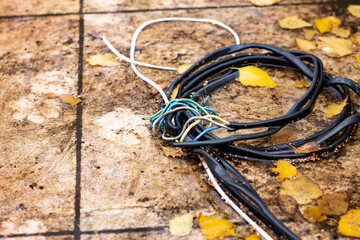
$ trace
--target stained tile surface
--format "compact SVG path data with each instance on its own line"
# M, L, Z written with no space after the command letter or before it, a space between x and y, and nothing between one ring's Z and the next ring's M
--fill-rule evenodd
M237 236L226 239L234 239L250 234L252 230L224 203L208 184L197 156L185 153L183 157L166 157L162 150L163 142L148 129L148 122L142 119L158 111L160 96L134 74L129 64L123 62L113 67L90 66L86 60L90 56L110 52L101 40L92 39L88 33L106 36L120 52L128 55L132 34L142 22L161 17L182 17L213 18L230 26L239 34L242 43L261 43L272 44L288 50L297 50L295 38L304 38L303 30L283 30L278 25L278 20L286 16L297 15L311 23L317 18L333 15L340 18L344 26L354 33L359 31L360 21L346 12L347 4L300 0L283 1L278 5L262 8L252 6L246 1L118 1L102 2L85 0L83 4L85 12L92 12L81 17L77 13L80 5L78 1L60 2L58 8L46 1L19 7L0 1L4 15L60 13L75 13L68 16L49 16L0 19L0 68L0 98L2 102L0 113L0 238L9 235L21 239L27 234L51 232L50 235L27 235L36 239L180 239L169 234L168 223L173 217L192 212L195 219L192 232L185 239L204 239L195 216L201 214L224 217L235 223ZM167 22L147 27L139 36L136 51L136 60L173 67L192 62L215 50L235 43L232 35L217 26L201 23ZM288 70L266 69L279 86L273 89L251 88L235 83L215 93L210 104L224 118L235 121L257 121L280 116L287 112L305 91L292 85L301 78L298 73ZM350 208L359 208L359 174L355 166L359 165L359 131L335 156L312 162L296 163L299 172L307 176L320 187L324 194L351 190ZM293 231L304 239L342 239L337 230L337 217L325 222L313 224L301 219L296 220L281 210L278 203L279 185L271 169L273 165L233 160L233 164L253 185L273 213ZM327 92L320 96L313 113L307 118L291 125L298 130L298 137L305 137L331 123L322 110L330 103L336 102L336 98ZM342 58L329 58L316 49L313 53L323 60L326 71L360 82L360 74L354 55ZM138 67L141 72L161 85L166 86L179 75L173 72ZM77 95L78 83L82 84L81 105L73 106L63 103L57 98L46 98L44 93ZM256 146L269 143L270 139L247 143ZM83 62L79 65L78 60L83 48ZM168 8L173 10L141 11ZM75 210L75 197L80 208ZM75 186L81 194L75 196ZM131 12L105 13L124 10ZM201 8L184 10L174 8ZM81 224L73 226L78 218ZM360 101L354 96L357 107Z

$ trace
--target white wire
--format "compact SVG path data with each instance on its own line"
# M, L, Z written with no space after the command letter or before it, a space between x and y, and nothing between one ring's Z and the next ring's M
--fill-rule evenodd
M173 17L169 18L161 18L148 21L144 22L138 27L133 36L130 49L130 58L128 58L122 54L117 51L107 39L104 35L102 38L104 42L109 48L113 53L121 59L130 63L133 70L136 75L151 85L160 93L166 105L169 101L164 91L154 82L150 79L145 76L140 72L138 70L135 64L142 66L166 70L176 71L178 68L159 66L141 62L135 60L135 52L136 42L139 35L142 30L146 27L151 24L162 22L175 21L201 22L210 23L221 26L228 31L234 36L236 44L240 44L240 39L236 32L228 26L223 23L213 19L184 18L178 17Z
M264 238L267 240L273 240L273 238L267 233L256 223L245 213L232 201L222 189L217 182L206 162L200 157L202 163L208 175L211 182L216 190L224 200L226 202L246 221Z

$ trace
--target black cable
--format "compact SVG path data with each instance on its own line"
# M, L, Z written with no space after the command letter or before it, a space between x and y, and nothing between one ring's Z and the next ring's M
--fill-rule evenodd
M285 159L295 159L318 155L336 150L351 136L360 120L360 114L356 114L349 93L350 89L360 96L360 86L352 80L341 78L334 78L331 74L324 72L321 60L312 54L298 51L287 51L271 45L261 44L241 44L219 49L199 60L170 85L167 95L169 97L177 87L178 89L176 99L188 98L199 103L208 101L214 91L234 82L239 76L239 70L232 69L247 66L260 66L294 70L300 72L304 78L312 82L307 91L284 116L262 121L242 123L232 122L226 125L235 132L240 129L261 128L266 127L266 130L256 133L239 135L235 134L228 137L220 138L210 132L205 133L197 141L193 140L206 129L202 124L195 125L190 131L183 142L172 142L174 147L191 148L202 156L223 189L228 193L230 198L240 203L251 211L255 217L263 222L267 229L272 231L273 235L279 238L284 237L288 239L300 239L288 229L271 213L256 192L242 175L229 163L224 159L229 157L252 161L269 162ZM313 111L318 95L326 89L342 100L347 99L347 105L332 123L311 136L285 144L279 144L256 148L243 147L234 145L236 141L262 138L276 133L288 124L306 117ZM163 122L163 129L167 135L177 136L182 130L186 121L195 115L192 111L183 109L176 112L166 115ZM307 144L314 144L315 148L310 151L299 151L298 148ZM249 49L258 49L267 50L267 53L241 53Z

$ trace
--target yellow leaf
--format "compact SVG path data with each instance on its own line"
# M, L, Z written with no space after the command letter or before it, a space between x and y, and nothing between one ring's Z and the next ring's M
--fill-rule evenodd
M360 54L357 54L356 57L357 61L357 65L360 69Z
M348 209L349 205L349 196L346 191L342 193L335 193L324 195L319 199L317 201L319 208L319 210L321 214L330 215L342 215L346 213Z
M330 32L333 26L338 27L341 25L341 20L337 19L339 18L331 17L326 17L324 18L315 20L315 24L318 30L321 34L323 33Z
M335 37L319 37L319 41L317 43L320 49L325 53L331 57L342 57L348 55L352 53L352 41L348 39L344 39Z
M246 86L250 86L257 87L255 86L264 87L275 87L277 86L270 76L264 71L259 68L252 66L245 66L247 67L238 68L239 72L239 79L242 84Z
M332 104L328 105L328 106L324 111L324 112L328 118L332 118L330 117L335 116L341 113L343 109L347 104L347 98L345 99L339 104Z
M360 5L349 5L348 10L353 16L360 18Z
M309 142L295 149L295 153L310 153L323 149L314 141L310 141L312 142Z
M360 209L351 209L353 210L349 210L346 215L341 216L338 227L340 233L346 236L359 237L360 237Z
M119 61L116 60L116 56L113 54L108 53L106 54L98 54L91 56L88 59L87 57L87 62L92 66L116 66L120 64Z
M301 80L294 83L295 88L296 87L306 87L306 88L310 87L311 83L304 80Z
M60 98L63 103L68 103L72 105L72 106L76 105L82 101L81 99L74 97L70 95L66 95L62 94L64 95L59 95Z
M289 178L293 177L297 175L297 171L296 167L295 167L287 161L285 160L279 160L277 163L277 167L272 169L274 172L278 172L280 174L275 178L279 181L281 181L285 179L285 178Z
M45 96L49 98L53 98L58 96L58 95L52 92L50 93L44 93Z
M253 5L260 6L266 6L275 4L281 1L279 0L249 0Z
M168 157L181 157L183 154L183 152L181 148L175 147L162 147L163 153Z
M206 235L206 239L212 239L225 236L234 236L235 234L235 225L225 219L220 219L216 217L212 217L200 216L199 219L199 223L201 230L202 233Z
M178 67L177 70L178 73L181 74L183 73L193 65L193 63L187 63L185 64L184 64Z
M191 213L189 213L184 215L176 217L170 220L169 225L169 230L172 235L179 236L185 236L189 234L191 232L193 223L193 214Z
M283 195L287 195L291 196L300 204L305 204L309 203L314 199L319 198L322 194L322 192L320 188L308 178L301 174L297 174L299 175L294 179L285 179L282 183L282 189L280 189L280 194Z
M308 51L313 50L316 48L316 44L313 41L301 39L296 39L297 45L299 49L303 51Z
M320 211L318 206L305 206L302 208L300 208L300 210L305 219L312 223L320 222L326 220L327 218L327 216L322 214Z
M317 30L313 29L304 29L305 39L310 40L312 40L314 36L318 33Z
M255 233L257 232L253 233L244 239L247 240L261 240L257 233Z
M180 84L172 91L170 101L175 99L176 98L179 91L180 85Z
M350 34L350 31L346 29L339 27L333 26L331 32L340 37L344 38L348 38Z
M312 25L312 24L301 19L297 16L288 16L290 17L286 17L280 20L279 21L280 27L286 29L298 29L306 27L311 27Z
M356 33L350 36L350 40L352 40L356 45L360 45L360 32Z

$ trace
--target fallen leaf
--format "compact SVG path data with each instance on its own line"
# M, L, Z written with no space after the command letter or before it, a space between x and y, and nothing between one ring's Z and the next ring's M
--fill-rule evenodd
M199 223L201 230L202 233L206 235L205 239L212 239L225 236L234 236L235 234L235 225L232 223L223 218L221 219L216 217L212 217L200 216L199 219Z
M342 57L348 55L352 53L352 41L348 39L344 39L335 37L319 37L319 41L317 43L320 49L325 53L331 57Z
M292 129L285 130L281 130L272 135L271 136L271 142L272 144L283 143L288 143L296 140L297 138L297 130L296 128L292 128Z
M279 0L249 0L253 5L260 6L266 6L275 4L281 1Z
M163 153L168 157L181 157L183 154L183 152L181 148L177 147L162 147Z
M264 87L275 87L277 86L270 76L266 72L259 68L252 66L245 66L247 67L238 68L239 72L239 79L242 84L246 86L250 86L257 87L255 86Z
M326 215L330 216L331 215L337 215L339 216L344 214L347 212L349 205L349 196L347 192L342 192L344 193L335 193L323 195L320 199L316 200L319 208L320 213Z
M330 32L333 26L338 27L341 25L341 20L337 18L333 17L326 17L324 18L315 20L315 24L318 30L321 34L323 33Z
M170 220L169 225L169 230L172 235L179 236L185 236L191 233L193 222L193 216L192 212L181 216L178 216Z
M304 29L305 39L310 40L312 40L314 36L318 33L318 31L314 29Z
M305 204L309 203L314 199L316 199L322 195L322 192L320 188L308 178L301 174L297 174L299 175L296 178L292 179L285 179L282 183L282 187L280 190L280 195L288 195L292 197L296 200L298 204Z
M72 105L72 106L76 105L81 102L82 102L82 100L78 98L74 97L70 95L66 95L62 94L63 95L59 95L60 98L63 103L68 103Z
M316 49L316 45L313 41L301 39L296 39L297 45L300 50L304 51L308 51Z
M319 146L315 141L310 141L312 142L309 142L295 149L295 153L303 153L307 154L308 153L312 153L318 151L322 149L323 148Z
M307 88L311 86L311 83L307 81L303 80L299 80L301 81L296 81L294 84L295 87L305 87Z
M288 16L290 17L286 17L280 20L279 21L280 27L286 29L298 29L306 27L311 27L312 25L312 24L303 20L297 16Z
M360 45L360 32L356 33L350 36L350 40L352 40L354 44L355 42L356 45Z
M170 101L176 99L176 97L179 91L180 85L180 83L172 92L171 94Z
M92 66L115 66L120 65L119 61L117 59L116 61L116 56L113 54L107 53L105 54L98 54L91 56L87 58L87 62Z
M304 206L300 208L300 212L301 212L305 219L312 223L320 222L326 220L327 218L327 216L322 214L320 211L318 206Z
M347 8L350 13L354 16L360 18L360 5L349 5L348 8Z
M297 171L296 167L295 167L287 161L285 160L280 160L278 161L277 162L277 167L272 169L274 172L278 172L280 174L275 178L279 181L281 181L285 179L286 178L291 178L297 175Z
M353 210L349 210L345 215L341 216L338 227L339 231L342 235L356 237L360 237L360 209L351 209Z
M166 82L164 83L158 84L161 89L164 89L170 84ZM152 95L154 95L158 93L158 90L156 88L152 87L151 89Z
M328 118L332 118L330 117L335 116L341 113L343 109L347 104L347 98L340 103L338 104L332 104L328 105L324 112Z
M177 72L180 74L181 74L183 73L193 65L193 63L187 63L182 65L181 65L177 68Z
M296 214L298 211L298 205L295 199L292 197L288 195L279 195L278 198L278 203L282 211L283 211L288 214L292 216Z
M46 97L51 98L58 97L58 95L52 92L50 93L44 93L44 94Z
M245 240L261 240L257 233L255 232L245 238Z
M348 38L350 34L350 31L346 29L339 27L333 26L331 32L332 33L333 33L338 36L344 38Z
M360 54L357 54L356 57L357 61L357 65L360 69Z

